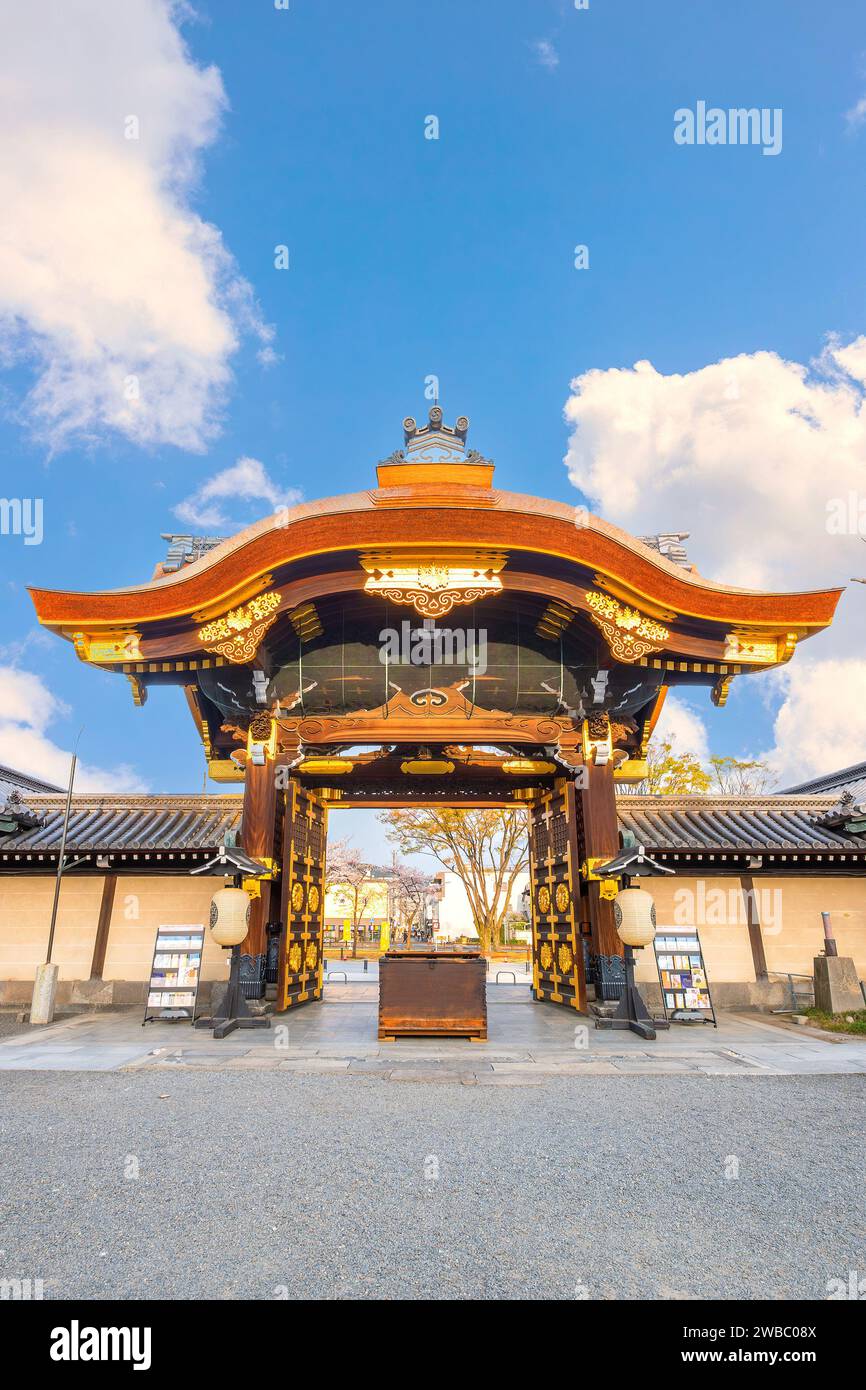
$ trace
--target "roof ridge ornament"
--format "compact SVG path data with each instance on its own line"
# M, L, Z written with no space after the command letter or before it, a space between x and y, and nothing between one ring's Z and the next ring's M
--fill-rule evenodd
M427 424L419 425L414 417L408 415L403 421L404 447L396 450L377 465L379 488L418 484L460 483L477 487L490 488L494 463L474 449L467 448L466 441L470 422L466 415L458 416L453 427L445 424L441 407L436 403L429 411ZM449 476L447 469L450 464L452 471Z
M458 441L464 452L469 425L468 416L459 416L452 428L444 424L442 408L436 403L428 413L428 425L419 427L414 417L406 417L403 422L404 444L408 447L416 448L423 445L432 435L439 434L449 439Z
M466 448L466 442L470 421L466 415L458 416L453 427L445 424L441 407L437 404L430 409L427 424L419 426L414 417L408 416L403 419L404 448L395 450L383 463L446 463L450 462L487 464L491 462L474 449Z

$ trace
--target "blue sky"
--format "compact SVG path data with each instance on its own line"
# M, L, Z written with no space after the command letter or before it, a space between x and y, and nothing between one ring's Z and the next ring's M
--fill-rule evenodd
M816 7L810 0L646 5L635 0L594 0L580 12L568 0L463 0L291 1L289 7L196 0L197 16L179 26L159 0L129 0L123 24L108 0L55 0L47 23L12 14L9 71L30 68L32 92L3 96L5 123L23 134L4 195L21 196L10 255L0 252L0 443L4 495L44 498L43 544L0 536L3 587L0 757L55 777L79 725L90 780L170 791L201 790L202 756L180 692L153 692L145 709L134 709L126 681L82 667L69 646L36 631L26 584L92 589L146 580L164 550L160 532L188 529L172 510L240 459L258 460L272 497L297 489L306 499L366 486L376 461L401 443L402 416L425 412L424 378L437 374L445 416L470 415L470 443L496 460L498 485L567 501L585 500L562 463L576 426L569 466L598 511L629 530L690 530L689 555L709 577L779 588L832 586L866 570L859 535L828 539L822 499L862 489L864 269L866 12L852 2ZM838 634L808 643L785 678L736 683L724 713L699 696L676 715L679 736L705 751L775 755L783 779L852 761L864 741L861 586L845 596ZM756 147L680 147L673 141L674 111L697 104L782 108L783 150L772 158ZM153 372L135 425L107 403L99 372L114 382L135 362L137 323L165 373ZM165 291L159 255L172 259L175 217L195 219L196 236L183 235L181 269L204 265L203 284L186 301ZM233 527L271 511L265 494L218 502ZM639 410L639 450L623 449L617 423ZM62 312L43 290L45 264L63 283ZM76 359L93 334L96 364L82 376ZM137 143L117 134L130 112L142 117ZM817 362L831 334L851 357ZM134 186L116 210L123 173L137 160ZM795 730L819 720L814 742L804 751ZM774 455L794 412L803 429ZM274 246L289 246L290 269L274 269ZM211 384L196 399L198 352ZM589 247L589 269L574 269L575 245ZM131 198L141 196L134 229L124 233ZM439 118L439 139L424 139L427 116ZM80 169L74 196L60 184ZM142 241L153 214L160 234Z

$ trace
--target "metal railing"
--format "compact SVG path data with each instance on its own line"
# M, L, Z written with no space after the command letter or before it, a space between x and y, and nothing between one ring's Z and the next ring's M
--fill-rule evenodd
M775 1013L795 1012L802 1008L814 1007L814 980L811 975L799 974L787 972L768 972L768 976L787 981L791 1003L789 1007L771 1010ZM805 986L798 989L796 984L797 980L805 982Z

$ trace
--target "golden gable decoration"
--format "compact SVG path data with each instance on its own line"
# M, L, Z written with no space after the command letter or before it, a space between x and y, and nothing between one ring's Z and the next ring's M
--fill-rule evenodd
M79 659L86 663L97 664L142 660L142 654L140 649L141 633L129 630L93 634L77 631L72 634L73 645Z
M590 610L589 617L601 629L613 657L625 663L630 663L659 650L670 638L669 630L634 608L627 607L611 596L592 589L584 594Z
M437 554L426 552L379 552L362 554L360 563L369 576L364 587L366 592L380 595L393 602L412 606L425 618L438 618L446 615L457 605L467 604L501 593L502 585L499 575L506 562L506 553L491 551L456 551Z
M218 653L233 663L240 664L253 660L264 635L276 620L282 596L278 591L270 591L256 596L245 603L203 626L198 633L198 637L207 651Z

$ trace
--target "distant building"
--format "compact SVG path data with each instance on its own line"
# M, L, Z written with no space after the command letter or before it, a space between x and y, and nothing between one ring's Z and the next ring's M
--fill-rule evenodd
M32 792L39 793L57 793L63 791L60 787L45 781L0 764L0 804L6 800L10 792L15 791L22 793Z
M457 874L451 871L441 870L436 876L436 881L439 886L438 899L438 922L433 939L444 941L469 940L477 939L478 933L475 927L473 911L463 882ZM522 922L511 934L515 940L528 940L531 936L531 927L525 913L526 899L524 895L529 883L529 872L522 872L516 878L507 912Z

